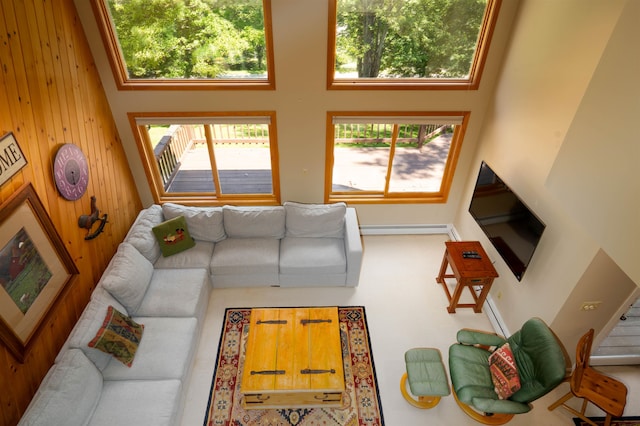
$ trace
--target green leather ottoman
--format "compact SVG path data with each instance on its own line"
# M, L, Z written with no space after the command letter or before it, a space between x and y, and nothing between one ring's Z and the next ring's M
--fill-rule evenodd
M442 396L450 395L450 389L445 369L441 357L440 350L433 348L415 348L408 350L405 354L406 372L402 377L400 386L403 397L412 405L419 408L427 409L435 407L439 402ZM407 391L407 382L408 380L411 394Z

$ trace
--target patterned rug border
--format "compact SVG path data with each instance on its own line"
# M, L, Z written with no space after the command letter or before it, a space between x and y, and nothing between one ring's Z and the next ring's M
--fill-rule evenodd
M629 426L640 425L640 416L626 416L628 417L614 418L612 420L612 426L621 425L627 425ZM578 426L589 425L581 419L574 416L573 420L575 425ZM604 426L605 417L587 417L596 422L601 422ZM631 421L633 423L627 423Z
M203 426L208 426L215 387L215 380L222 350L221 349L225 335L225 327L229 311L236 310L271 309L283 309L336 307L339 309L344 309L355 308L362 309L363 314L363 321L366 332L369 351L369 355L378 407L380 424L381 426L385 425L382 406L379 389L371 339L365 305L348 305L344 306L328 305L325 306L311 305L309 306L284 306L250 307L226 307L224 313L222 327L218 344L215 363L211 381L211 387L204 418Z

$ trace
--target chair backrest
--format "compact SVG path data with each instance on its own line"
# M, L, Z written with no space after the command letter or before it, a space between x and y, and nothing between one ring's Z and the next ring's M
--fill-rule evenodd
M572 375L570 384L572 391L577 392L581 387L584 370L588 368L594 334L594 329L592 328L584 335L580 339L577 345L576 354L576 364Z
M566 375L567 362L564 348L550 328L540 318L533 318L524 323L520 330L508 338L517 366L521 384L520 390L513 394L510 399L518 402L529 403L541 397L553 389L563 381Z

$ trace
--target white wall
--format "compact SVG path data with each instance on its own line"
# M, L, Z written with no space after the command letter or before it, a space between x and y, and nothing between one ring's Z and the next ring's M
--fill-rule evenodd
M605 328L621 304L612 303L615 301L626 301L629 295L638 288L635 284L615 263L603 250L599 250L564 303L563 307L550 325L557 334L563 337L562 341L566 348L575 348L579 338L590 328L597 330ZM593 311L584 311L579 308L583 302L598 302L602 302L599 308ZM595 343L594 348L602 341L604 336L599 336ZM569 351L571 357L575 355L574 350ZM614 317L619 318L619 313Z
M364 224L434 224L451 223L467 177L469 162L473 154L483 118L501 63L502 55L519 1L504 1L500 15L502 21L495 33L480 89L475 91L450 91L446 90L426 91L328 91L326 79L328 2L320 0L272 0L276 85L276 91L117 91L103 45L99 35L89 2L85 0L76 0L76 6L95 59L122 140L144 205L153 203L126 115L127 111L213 111L236 110L275 110L277 115L282 201L322 202L324 194L325 119L327 110L381 110L404 111L454 110L471 111L471 116L448 204L394 205L357 206L360 221Z
M585 108L603 109L598 99L590 99L591 84L604 52L614 48L611 43L624 43L627 49L636 50L632 39L621 41L610 36L618 29L627 1L541 0L525 0L521 5L513 36L497 86L494 100L487 114L474 163L486 160L494 169L547 225L540 244L522 281L518 282L466 211L474 180L470 177L454 224L464 239L479 239L488 250L500 275L492 289L491 295L509 329L515 330L530 317L539 316L551 325L558 316L570 320L579 309L578 301L601 300L592 298L597 286L576 286L580 282L594 282L583 276L601 248L592 227L602 226L596 222L585 228L547 186L547 180L552 170L565 165L554 165L559 152L571 142L569 134L577 133L574 122L576 115ZM599 313L607 317L607 310L615 311L623 301L622 296L612 295ZM578 200L594 200L589 186L577 184L573 189ZM621 139L608 140L608 147L614 149L620 147ZM569 169L562 172L573 174L582 171ZM580 121L580 126L590 126L590 121ZM638 40L638 27L636 22L634 39ZM597 78L617 78L613 74ZM571 295L572 304L566 304ZM601 173L607 175L606 167Z
M640 162L640 128L637 124L640 113L640 86L636 82L640 73L640 52L632 41L640 41L640 1L628 1L584 96L547 180L546 186L559 203L636 282L640 283L640 263L638 257L640 230L640 178L637 173Z

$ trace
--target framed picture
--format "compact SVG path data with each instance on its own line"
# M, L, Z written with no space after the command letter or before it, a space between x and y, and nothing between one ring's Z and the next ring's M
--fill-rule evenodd
M27 183L0 206L0 337L19 362L23 362L34 337L42 324L44 319L64 289L78 273L77 269L32 185Z
M27 164L26 160L12 132L10 132L0 138L0 186L8 180Z

